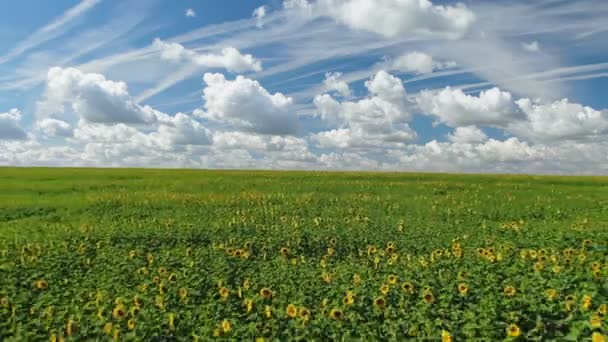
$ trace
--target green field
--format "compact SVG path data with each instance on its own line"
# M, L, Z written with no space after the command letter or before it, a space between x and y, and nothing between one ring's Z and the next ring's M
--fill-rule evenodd
M608 333L608 178L372 173L277 172L112 169L0 168L0 340L153 340L156 336L170 340L197 340L226 339L249 340L425 340L514 339L547 340L599 340Z

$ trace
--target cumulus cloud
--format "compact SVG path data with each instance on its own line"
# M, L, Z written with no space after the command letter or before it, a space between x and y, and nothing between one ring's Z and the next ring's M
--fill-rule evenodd
M329 92L334 91L338 92L341 96L346 97L351 97L352 93L348 83L340 79L343 73L336 72L334 73L325 73L325 79L323 83L325 92Z
M474 13L463 4L449 5L436 5L428 0L319 0L311 3L300 0L290 0L283 3L287 9L298 9L309 15L320 17L328 17L355 30L363 30L379 34L389 38L412 35L436 36L453 39L463 36L476 19Z
M185 15L187 17L192 18L196 17L196 13L192 8L188 8L187 10L186 8Z
M457 66L454 62L439 62L434 60L432 56L422 52L414 51L397 57L391 64L392 69L404 72L410 72L418 74L427 74L437 70L448 68Z
M419 107L426 113L432 114L438 118L440 123L444 123L452 127L475 125L503 127L517 120L524 120L525 116L509 92L505 92L495 88L480 92L479 96L467 95L459 89L455 89L447 87L439 92L425 91L421 92L416 98Z
M64 121L51 118L44 118L36 123L37 128L45 135L48 137L73 137L73 127L68 123Z
M263 19L266 15L266 6L260 6L253 11L252 16L257 19L257 23L256 25L261 28L263 25Z
M239 75L233 80L227 80L223 74L206 73L203 78L206 85L203 91L204 110L195 111L198 116L243 130L261 134L280 135L296 134L298 123L293 107L293 99L280 93L271 94L257 81Z
M90 122L101 123L114 123L147 124L155 122L160 113L149 106L142 106L136 103L129 93L126 82L107 80L104 75L93 73L84 73L77 69L55 67L48 70L44 99L38 103L38 115L42 118L50 116L61 116L66 113L65 106L70 105L72 112L78 117Z
M153 41L153 47L159 51L161 59L173 62L186 62L206 68L223 68L231 72L262 71L262 63L250 54L243 55L236 48L230 47L223 48L221 54L200 54L195 51L186 48L179 43L169 42L165 42L158 38Z
M28 136L26 132L20 127L19 123L21 119L22 115L19 110L14 108L4 113L0 113L0 140L25 140Z
M338 129L318 133L312 138L323 147L369 147L374 146L378 147L384 144L402 144L414 138L415 134L407 123L411 118L406 92L401 80L383 71L379 71L376 75L366 82L365 85L371 96L357 101L349 101L339 102L327 93L315 97L314 103L321 118L331 124L338 125Z
M469 143L480 143L488 140L487 135L480 129L474 126L465 126L461 127L457 127L452 134L451 133L447 136L449 140L455 143L460 143L464 144Z
M527 121L512 124L508 129L514 134L531 140L552 141L567 139L572 140L605 139L608 132L608 110L598 110L576 103L571 103L568 99L564 99L549 103L536 103L529 99L521 99L516 102L527 117Z

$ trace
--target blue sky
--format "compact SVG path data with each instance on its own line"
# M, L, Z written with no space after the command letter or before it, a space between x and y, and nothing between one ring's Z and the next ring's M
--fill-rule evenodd
M567 1L549 0L530 1L330 0L241 1L165 0L68 0L44 1L25 0L0 4L0 165L125 166L215 168L328 169L478 172L578 173L604 174L608 172L608 79L607 2L600 0Z

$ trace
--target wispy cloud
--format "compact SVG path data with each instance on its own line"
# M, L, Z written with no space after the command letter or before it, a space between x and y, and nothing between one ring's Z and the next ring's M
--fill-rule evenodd
M0 57L0 64L3 64L40 45L51 40L59 37L66 33L69 28L81 17L102 1L100 0L82 0L80 3L64 12L61 16L32 34L19 43L5 55Z

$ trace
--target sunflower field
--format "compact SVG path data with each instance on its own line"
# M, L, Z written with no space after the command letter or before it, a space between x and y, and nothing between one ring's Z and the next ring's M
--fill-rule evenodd
M250 340L255 341L329 340L351 341L394 340L457 341L473 340L604 341L608 338L608 178L475 175L173 170L2 168L0 172L0 341L79 341L83 340L172 341Z

